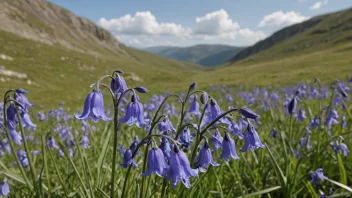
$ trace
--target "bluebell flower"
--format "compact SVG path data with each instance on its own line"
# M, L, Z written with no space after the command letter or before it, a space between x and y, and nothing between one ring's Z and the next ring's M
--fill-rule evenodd
M272 101L275 102L279 102L280 100L280 99L277 93L272 93L270 96Z
M119 75L117 75L116 78L112 79L110 85L111 90L116 94L118 95L122 93L128 89L127 86L127 85L123 77Z
M196 87L196 82L194 82L190 85L189 89L192 90Z
M319 198L327 198L325 194L323 194L325 193L320 190L319 191Z
M277 138L279 137L277 132L275 128L273 128L271 132L270 137Z
M232 133L232 135L236 135L241 139L243 139L244 135L243 137L242 129L240 128L238 124L231 119L229 119L229 123L228 128Z
M340 144L340 148L344 156L347 157L350 151L349 150L346 144L345 144L341 142Z
M225 99L229 102L233 102L233 99L231 95L230 94L226 94L225 97Z
M305 148L309 149L312 149L312 147L310 143L310 138L308 137L304 137L300 139L300 144L301 148L307 147Z
M252 152L253 151L257 148L263 148L264 146L259 138L259 137L253 125L249 123L248 124L247 129L244 133L244 145L242 149L239 151L243 152L247 151L249 148Z
M224 159L227 162L229 162L231 158L236 159L234 160L239 159L239 158L236 152L236 148L234 140L230 137L228 133L226 132L222 142L222 152L220 158Z
M337 120L339 117L336 110L332 108L330 108L329 112L326 119L325 123L328 127L332 127L331 126L339 123L338 122Z
M21 115L22 123L24 128L35 128L36 126L31 120L29 114L27 112L23 111L19 114Z
M159 176L162 177L163 175L164 170L165 170L169 167L165 160L165 158L163 152L160 148L154 147L149 151L148 158L148 168L146 172L141 174L141 176L148 176L154 173Z
M7 107L6 111L7 121L11 121L14 124L18 123L17 122L16 116L16 112L17 112L15 107L14 104L11 104Z
M193 99L190 105L190 107L188 111L190 113L196 116L200 116L201 114L199 110L199 104L197 100L197 95L194 95Z
M287 109L288 107L288 113L292 115L296 110L297 100L296 101L296 96L297 95L293 96L292 100L290 102L290 104L289 102Z
M319 185L319 181L324 181L325 179L325 177L323 173L323 169L321 168L320 168L315 171L316 172L311 173L311 183L315 185Z
M146 123L144 119L144 115L143 106L140 101L136 98L135 94L133 94L131 98L131 102L127 105L125 112L126 112L125 116L120 119L119 122L123 123L127 123L130 126L134 124L139 128L140 128L146 124Z
M299 108L301 109L299 110L297 115L296 118L298 122L300 122L304 121L304 120L306 117L306 113L304 109L303 108Z
M16 92L15 95L15 97L16 101L20 103L24 109L24 110L28 110L27 109L34 106L33 104L29 103L28 99L25 97L23 93Z
M185 127L181 132L179 136L178 142L180 143L182 147L186 148L190 148L191 144L192 140L193 142L193 137L191 135L189 127Z
M46 120L46 117L44 113L42 112L38 112L37 115L39 121L43 121Z
M170 160L170 164L169 168L165 169L164 175L166 180L171 181L172 179L172 187L175 188L181 180L185 187L189 188L191 187L190 182L190 178L191 176L196 177L198 176L198 171L197 169L193 169L190 167L190 163L185 153L177 148L177 146L174 147L174 152L171 152L169 162Z
M161 132L165 132L165 134L169 134L172 132L170 131L176 132L176 130L173 125L171 121L167 118L169 117L165 117L162 122L161 121L158 125L158 130Z
M140 142L140 138L139 140L138 136L135 136L133 142L131 143L129 148L132 152L133 153L136 151L137 147ZM138 150L136 154L138 156L140 156L140 151Z
M32 154L31 152L32 156L36 156L40 154L42 152L38 150L34 150L33 152L32 150Z
M164 137L162 137L161 140L159 147L162 151L166 160L169 160L170 156L171 149L171 145L168 139Z
M17 153L17 155L21 164L23 167L27 167L29 164L26 152L21 150L18 150Z
M317 116L311 120L309 126L311 128L316 128L320 126L319 116L318 118Z
M223 138L222 138L220 133L217 128L212 136L212 144L213 146L212 151L215 151L219 149L220 148L221 148L223 140Z
M341 126L342 128L346 128L347 126L347 122L345 116L342 116L341 119Z
M8 196L10 192L10 189L8 184L6 180L4 178L4 181L0 183L0 196Z
M245 107L240 109L239 110L240 114L246 118L253 119L255 120L256 119L260 116L258 115L249 109Z
M218 117L218 116L222 114L222 112L216 101L213 99L211 99L210 102L210 104L206 106L207 115L204 118L204 123L209 123L211 122ZM224 123L225 124L229 123L226 121L228 120L221 119L219 121Z
M196 168L198 168L200 172L206 172L206 170L210 164L213 166L219 166L219 164L214 161L212 155L211 151L208 145L208 141L206 140L205 139L204 145L200 150L198 155L195 161Z
M202 104L206 104L208 100L209 96L208 96L207 92L202 92L201 97L200 95L200 100Z
M102 92L99 90L92 90L94 91L90 92L86 98L83 111L81 115L76 115L75 113L75 117L80 120L93 119L94 122L96 122L100 119L104 120L105 121L110 121L113 119L106 116L104 110L104 102Z
M123 158L124 160L122 164L120 164L123 168L127 168L130 164L131 165L135 167L138 168L138 164L136 163L132 157L133 153L132 153L131 149L126 149L128 150L124 151Z
M90 148L89 139L88 135L83 135L81 141L81 147L85 149L86 149Z
M14 123L10 120L9 119L7 123L8 127L8 128L12 141L16 143L17 145L21 145L23 143L23 139L21 135L16 131L16 127Z
M148 91L145 87L139 86L135 87L134 89L140 93L147 93Z
M54 149L59 150L59 148L56 143L55 139L51 137L49 137L47 143L47 145L49 149L54 148Z

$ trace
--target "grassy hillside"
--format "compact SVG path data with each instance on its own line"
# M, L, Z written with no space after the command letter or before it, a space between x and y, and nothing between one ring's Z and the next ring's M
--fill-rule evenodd
M1 82L0 87L0 92L3 93L8 89L21 87L29 90L31 94L31 101L36 101L37 105L44 104L56 105L62 101L72 104L80 103L91 88L89 86L101 76L109 73L117 69L121 69L126 72L126 78L130 86L142 85L150 89L159 90L168 89L176 89L179 85L182 79L193 74L201 69L199 66L189 63L176 61L165 58L138 50L129 48L125 48L127 53L104 54L104 56L95 56L70 50L66 48L58 46L53 46L22 38L12 33L0 31L0 53L12 58L13 60L8 60L0 59L0 65L4 67L1 71L0 78ZM16 72L28 76L22 79L18 77L10 76L9 72ZM131 72L135 74L128 74Z
M232 56L244 48L242 47L236 47L224 45L197 45L189 47L182 47L160 46L152 47L143 49L151 53L158 54L158 55L173 59L175 60L184 61L195 63L205 66L215 66L220 65L228 61ZM229 56L229 51L233 52Z
M264 40L259 42L254 45L243 50L233 57L232 62L245 61L257 62L265 60L275 60L288 57L289 56L303 54L328 49L352 41L352 8L329 14L318 16L304 22L290 26L278 31L271 36Z
M307 53L293 54L292 55L272 60L254 61L244 61L237 63L228 65L212 71L203 73L194 77L200 84L219 83L228 85L243 84L251 87L254 86L268 86L281 87L288 85L296 84L298 82L308 82L312 83L315 77L316 77L328 83L336 79L344 79L352 77L352 42L345 42L335 46Z

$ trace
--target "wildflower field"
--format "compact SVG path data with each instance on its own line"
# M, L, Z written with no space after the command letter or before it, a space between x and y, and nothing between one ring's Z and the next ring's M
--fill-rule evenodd
M110 74L86 83L91 86L91 91L81 103L81 108L75 113L69 113L63 103L54 109L48 111L38 108L38 112L33 111L33 103L30 92L20 88L15 88L3 93L3 102L1 106L0 145L0 196L19 197L135 197L143 198L156 197L320 197L352 197L352 161L350 152L352 141L352 104L349 96L352 80L336 80L332 82L322 82L317 78L310 84L304 83L282 88L267 87L246 89L241 85L230 87L209 85L207 91L199 90L196 83L192 83L181 93L165 93L156 95L147 87L130 87L124 79L123 71L117 70Z

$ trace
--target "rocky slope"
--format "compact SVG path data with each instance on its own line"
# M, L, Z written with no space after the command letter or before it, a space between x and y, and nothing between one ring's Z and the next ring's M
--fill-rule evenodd
M92 22L84 18L75 15L69 11L44 0L0 0L0 30L14 33L19 36L52 45L58 45L81 52L97 55L104 51L118 52L124 49L124 46L107 31L99 27Z

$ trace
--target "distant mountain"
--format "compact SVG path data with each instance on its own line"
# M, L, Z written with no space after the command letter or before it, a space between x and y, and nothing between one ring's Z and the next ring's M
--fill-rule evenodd
M343 42L352 41L352 8L351 8L337 12L318 16L306 21L279 30L269 37L243 50L232 57L231 62L236 62L245 59L247 59L251 61L266 58L266 59L275 58L281 58L293 53L312 51L317 51L339 42Z
M244 48L242 47L238 47L223 45L194 45L196 46L186 47L159 46L146 48L145 47L145 51L169 58L181 61L185 61L199 64L205 66L213 66L220 65L228 61L232 56Z

